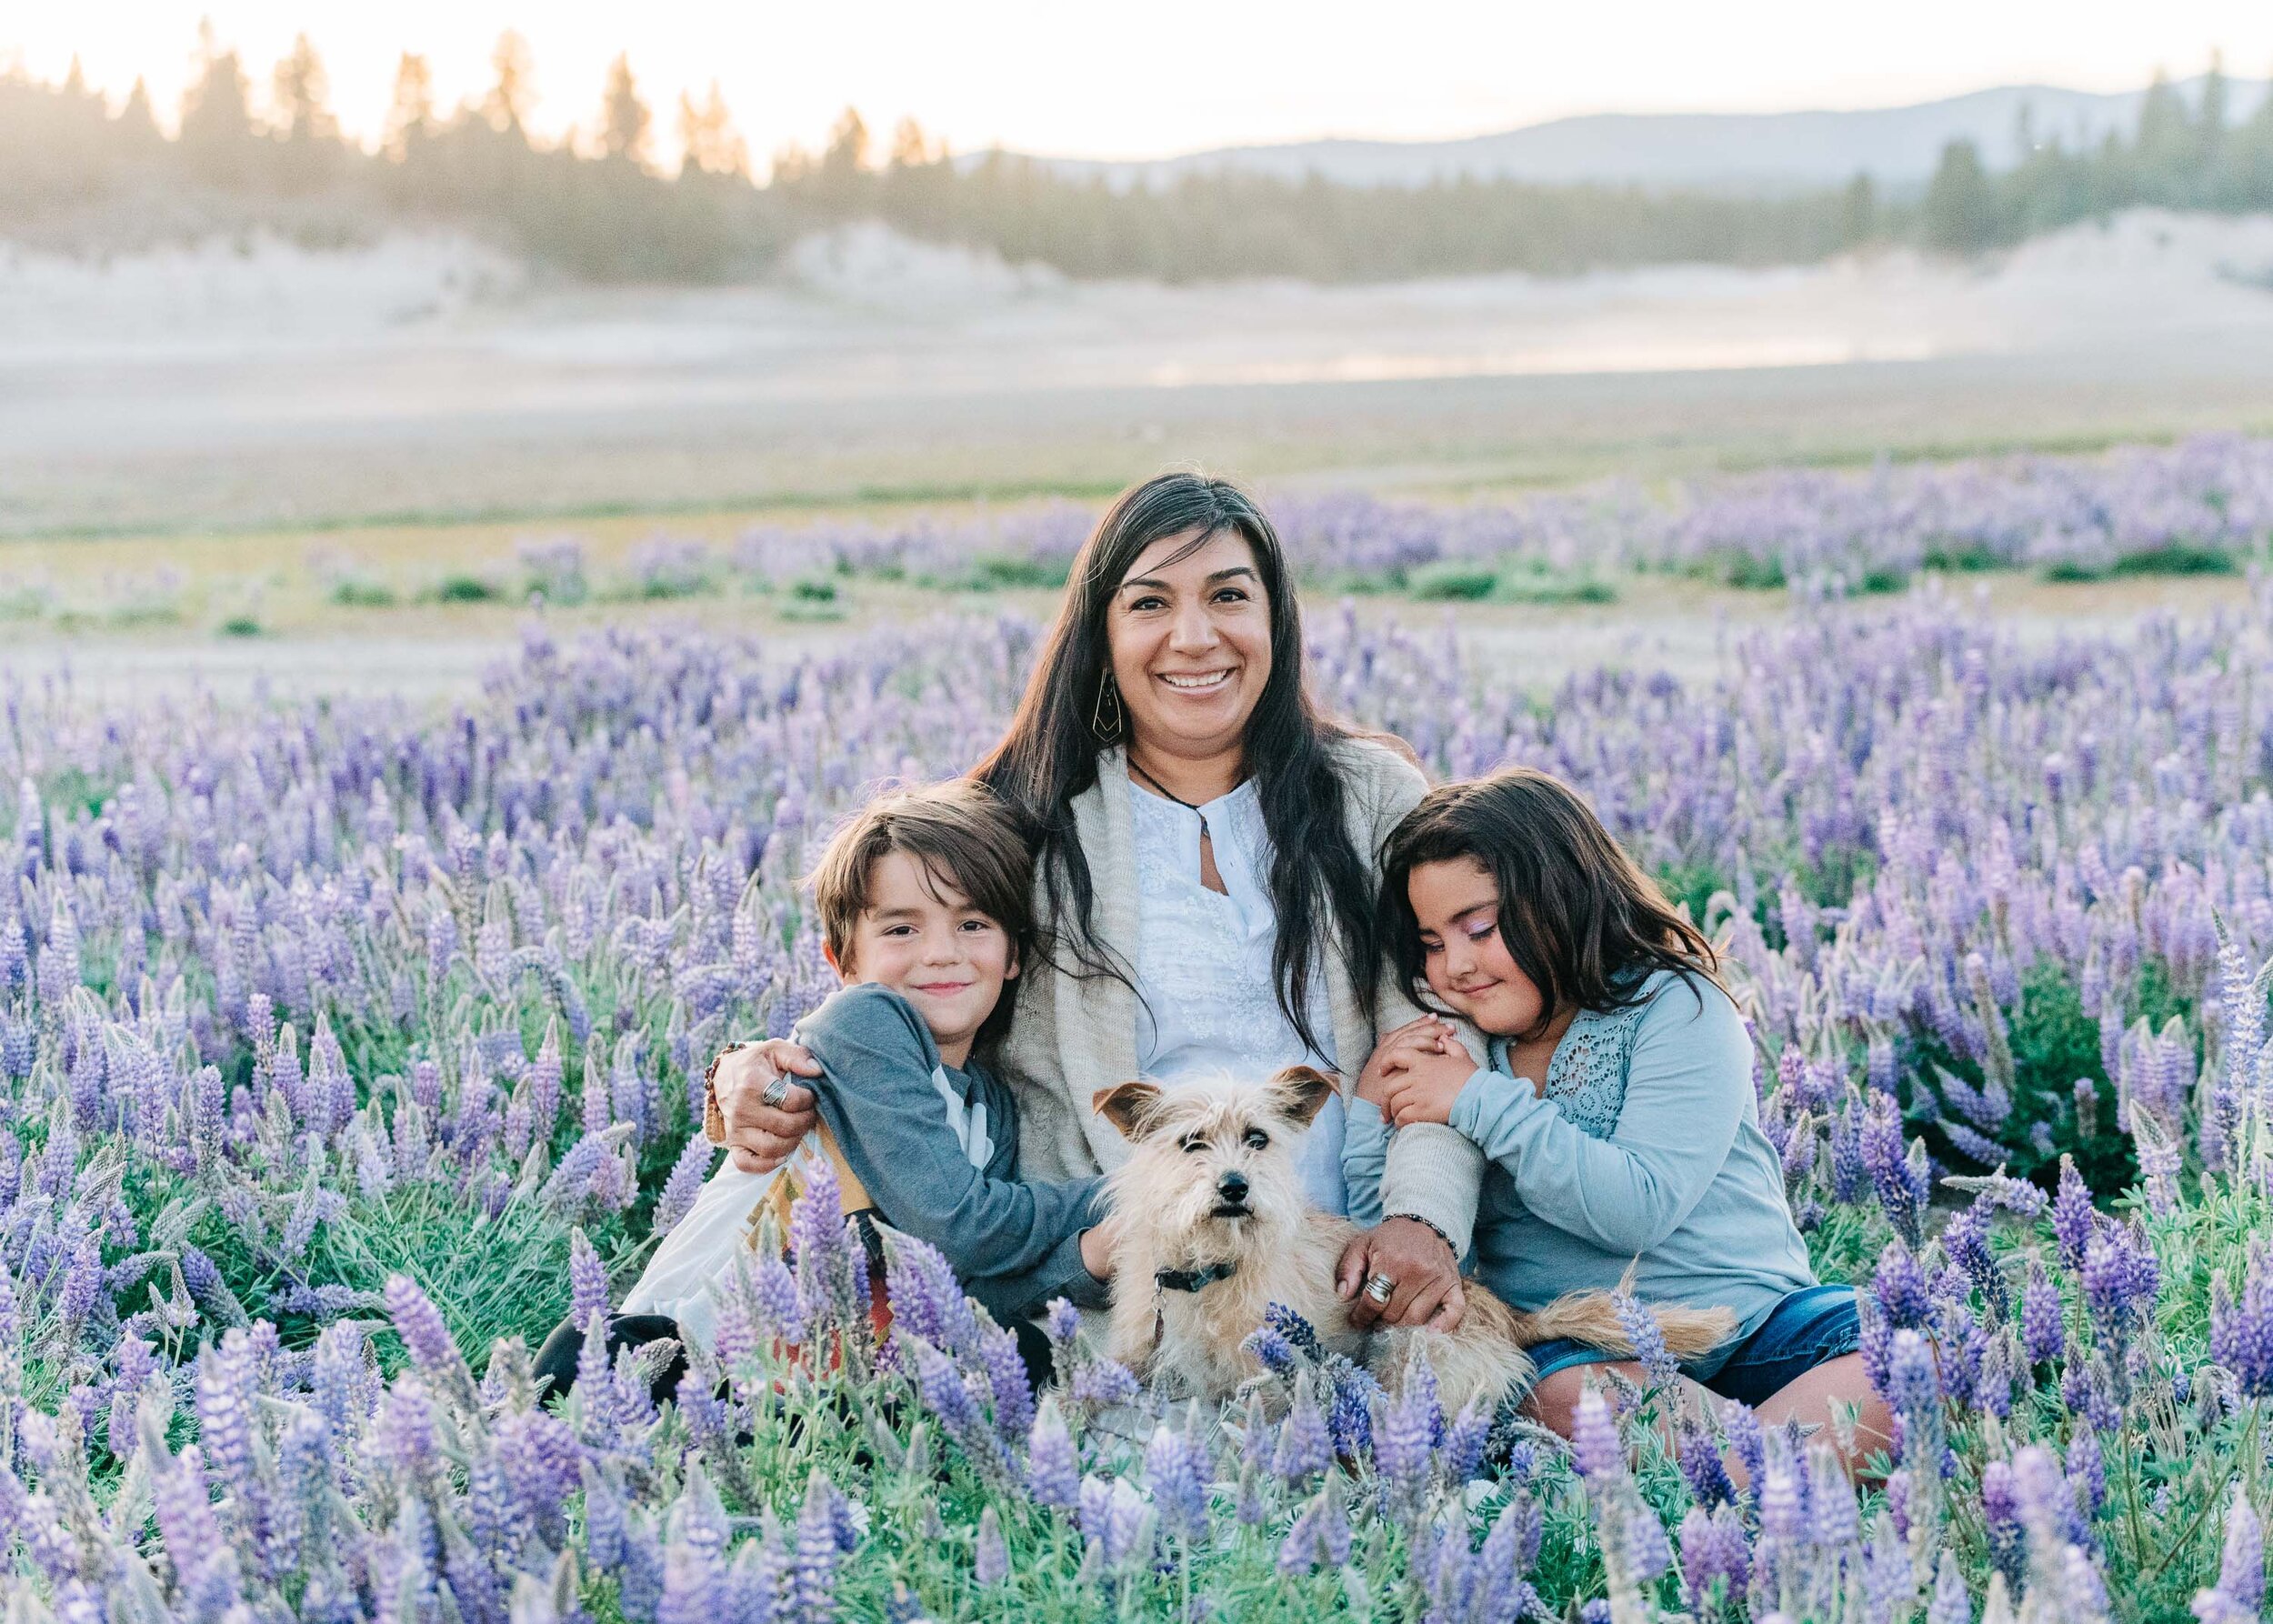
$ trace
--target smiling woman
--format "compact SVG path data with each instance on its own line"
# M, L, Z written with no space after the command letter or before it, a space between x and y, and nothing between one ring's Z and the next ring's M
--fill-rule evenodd
M1380 994L1374 907L1380 843L1426 788L1420 772L1387 743L1357 736L1321 715L1305 686L1300 614L1277 532L1247 495L1227 481L1179 471L1130 488L1111 506L1076 559L1065 603L1006 735L974 774L1017 811L1035 855L1038 954L1027 969L998 1065L1019 1098L1021 1167L1041 1179L1080 1177L1118 1165L1127 1154L1119 1132L1090 1108L1095 1092L1141 1076L1171 1088L1206 1071L1259 1077L1305 1064L1342 1078L1344 1096L1382 1032L1418 1014L1397 988ZM1393 1322L1456 1322L1463 1306L1453 1248L1466 1246L1482 1168L1473 1145L1439 1126L1398 1134L1387 1170L1383 1222L1344 1260L1345 1296L1367 1275L1386 1282L1370 1300ZM729 1055L717 1077L737 1160L758 1168L785 1154L810 1118L762 1104L763 1087L802 1058L776 1045ZM1299 1157L1306 1189L1319 1208L1340 1212L1345 1098L1339 1095L1317 1115Z

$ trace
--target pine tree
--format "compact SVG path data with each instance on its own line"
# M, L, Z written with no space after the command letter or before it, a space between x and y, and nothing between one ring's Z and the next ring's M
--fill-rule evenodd
M397 160L406 157L414 145L431 136L435 126L431 69L425 56L404 51L399 59L389 106L382 125L381 149Z
M1996 203L1990 182L1972 141L1958 140L1947 144L1923 204L1923 221L1928 243L1947 252L1971 255L1993 246L1998 238Z
M328 85L325 69L306 34L297 35L292 51L276 65L273 78L273 124L287 141L303 142L336 137L336 120L327 106Z
M239 184L248 176L253 156L253 133L247 79L236 51L220 49L209 20L200 23L197 73L185 93L180 119L179 145L182 156L193 174L215 185Z
M482 102L482 113L492 127L501 133L520 135L526 139L526 115L535 100L533 52L526 37L509 28L500 35L492 53L493 85Z
M746 176L748 172L747 147L734 125L717 81L713 79L706 98L699 105L684 90L679 96L678 132L682 148L681 174L692 169L705 175Z
M644 166L652 115L638 94L626 54L619 54L609 68L603 100L600 144L604 155Z

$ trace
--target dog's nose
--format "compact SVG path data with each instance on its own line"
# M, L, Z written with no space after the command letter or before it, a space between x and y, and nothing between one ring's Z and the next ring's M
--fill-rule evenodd
M1217 1182L1218 1194L1226 1200L1231 1202L1243 1202L1250 1190L1248 1180L1244 1175L1237 1171L1227 1171L1220 1176Z

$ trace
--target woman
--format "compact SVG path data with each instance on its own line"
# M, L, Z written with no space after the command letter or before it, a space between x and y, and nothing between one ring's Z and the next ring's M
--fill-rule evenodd
M1380 1036L1418 1014L1399 990L1377 997L1377 855L1384 837L1425 791L1421 773L1385 743L1354 735L1320 717L1303 683L1300 617L1277 534L1248 496L1228 482L1177 472L1136 486L1117 499L1076 559L1066 600L1009 730L976 774L1021 813L1036 851L1037 914L1049 952L1023 983L998 1067L1020 1098L1020 1164L1030 1178L1068 1178L1115 1166L1127 1152L1118 1134L1089 1108L1096 1091L1142 1075L1163 1080L1216 1067L1253 1073L1305 1062L1354 1080ZM1467 1246L1482 1167L1476 1148L1447 1128L1425 1125L1397 1136L1383 1186L1385 1222L1353 1243L1340 1271L1344 1295L1363 1291L1359 1313L1401 1323L1457 1324L1462 1306L1457 1261ZM747 1171L778 1164L814 1122L810 1096L786 1074L816 1075L808 1055L774 1041L728 1052L716 1069L725 1141ZM1331 1211L1344 1209L1339 1156L1344 1116L1338 1100L1311 1135L1304 1171L1312 1197Z

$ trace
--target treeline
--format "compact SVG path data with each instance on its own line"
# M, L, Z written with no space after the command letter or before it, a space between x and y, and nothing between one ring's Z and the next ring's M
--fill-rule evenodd
M2044 232L2138 206L2231 213L2273 210L2273 91L2247 121L2230 120L2228 83L2214 61L2194 106L2158 74L2143 102L2138 128L2128 141L2110 133L2094 146L2069 147L2056 135L2040 140L2024 115L2018 135L2019 159L2011 168L1993 173L1974 144L1960 140L1947 146L1918 213L1917 235L1927 246L1948 252L1971 254L2014 244Z
M0 76L0 216L10 236L84 252L263 225L315 246L357 240L383 224L453 224L571 275L592 279L724 280L763 271L798 234L847 219L879 217L915 237L968 245L1082 276L1145 276L1177 282L1259 275L1347 281L1513 270L1554 274L1655 263L1803 264L1872 242L1912 240L1968 253L2135 203L2223 209L2273 208L2273 100L2245 124L2229 125L2218 75L2197 108L2158 81L2135 137L2078 152L2028 137L2018 166L1993 175L1969 143L1953 144L1922 201L1882 198L1868 179L1776 197L1464 178L1417 186L1364 186L1227 172L1188 174L1164 186L1118 189L1002 153L960 162L910 122L878 148L862 119L847 111L821 149L777 152L762 185L716 86L674 109L681 162L668 174L654 161L657 120L622 56L610 67L595 115L566 140L541 144L527 128L534 69L526 42L508 32L494 50L489 89L456 109L437 107L426 61L405 53L376 150L367 152L339 132L322 61L304 35L256 99L245 64L205 34L174 138L164 137L140 83L116 113L73 71L61 85Z

